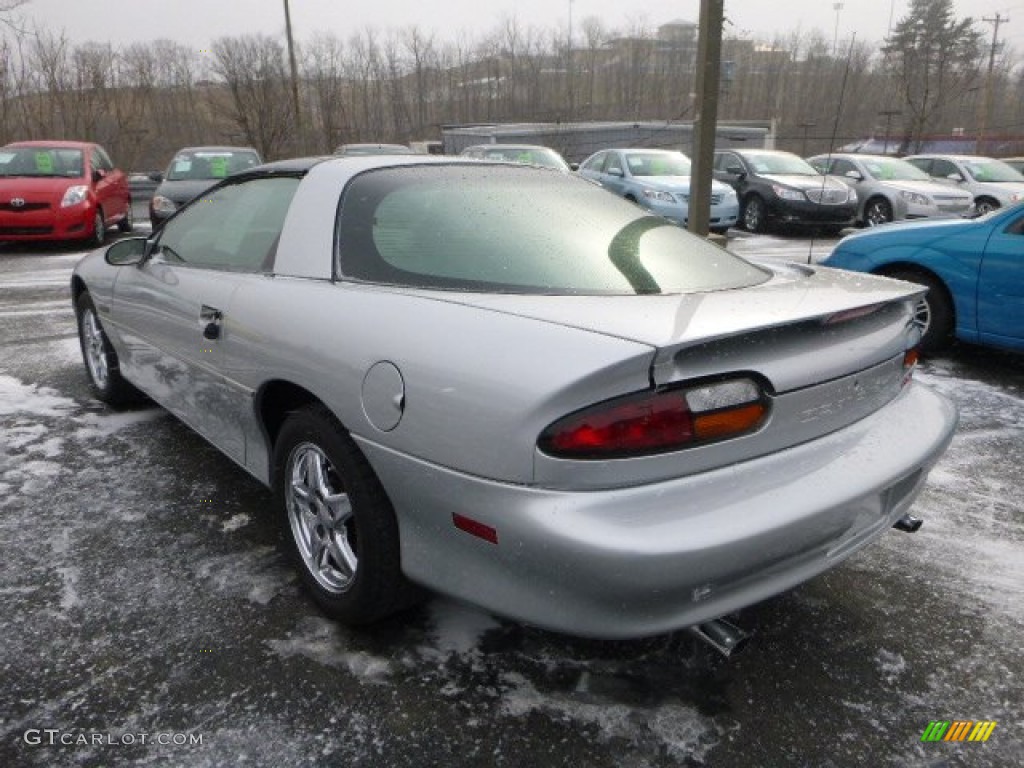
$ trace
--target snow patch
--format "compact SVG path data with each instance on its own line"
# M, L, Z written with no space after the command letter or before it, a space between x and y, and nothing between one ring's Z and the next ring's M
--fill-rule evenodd
M55 569L62 579L60 606L62 612L66 612L73 608L81 602L79 596L77 588L81 572L79 567L66 566Z
M73 439L84 440L107 437L125 428L154 421L164 417L168 413L161 408L155 407L147 410L118 413L88 413L72 419L74 423L80 425L72 435Z
M322 665L346 669L355 676L367 682L380 682L392 672L389 660L361 651L353 651L347 647L347 636L341 626L326 619L316 618L308 618L303 621L299 632L290 635L284 639L267 641L268 646L279 655L285 657L301 656L312 660Z
M248 514L242 513L238 513L222 523L221 528L222 532L229 532L237 530L243 527L249 523L251 518Z
M500 707L501 713L513 717L521 717L536 711L566 720L596 727L598 740L602 742L622 739L634 744L651 743L665 749L672 758L694 760L702 764L707 754L718 742L718 733L711 720L702 716L693 708L676 701L670 701L648 709L596 700L588 694L578 695L562 693L542 694L521 673L505 673L502 678L506 687Z
M895 683L906 670L906 663L902 655L888 651L880 648L875 657L875 660L880 673L885 679L887 683L891 684Z
M487 632L501 626L497 620L482 610L454 600L439 598L432 601L429 607L432 629L431 633L438 651L445 657L451 654L462 656L476 651L483 635Z
M39 416L61 416L78 405L74 400L59 395L56 390L33 384L24 384L13 377L0 374L0 416L24 413Z

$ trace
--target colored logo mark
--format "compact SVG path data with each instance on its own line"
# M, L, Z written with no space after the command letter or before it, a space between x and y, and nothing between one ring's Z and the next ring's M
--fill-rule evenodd
M988 740L997 725L997 721L930 721L921 738L921 742L954 741L972 741L983 742Z

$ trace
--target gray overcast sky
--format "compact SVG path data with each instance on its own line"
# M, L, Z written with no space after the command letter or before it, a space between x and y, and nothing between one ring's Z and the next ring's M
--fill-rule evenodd
M586 16L598 17L610 28L625 30L638 21L653 27L677 19L698 21L700 0L515 0L290 0L293 28L298 40L308 39L318 30L329 30L344 40L354 32L370 26L382 32L415 25L445 40L464 30L472 40L493 29L503 16L515 16L524 26L567 29L571 2L574 31ZM31 0L20 12L30 21L57 30L63 29L73 41L109 42L119 45L164 37L201 47L220 36L256 33L283 34L283 0ZM744 32L761 39L800 30L818 29L828 38L835 36L838 21L838 40L848 40L854 32L860 41L882 41L890 25L906 14L909 0L845 0L837 12L835 0L725 0L725 11L734 32ZM999 37L1019 53L1024 53L1024 0L956 0L957 16L994 17L997 12L1011 21L1000 26ZM991 40L992 24L980 24L987 40Z

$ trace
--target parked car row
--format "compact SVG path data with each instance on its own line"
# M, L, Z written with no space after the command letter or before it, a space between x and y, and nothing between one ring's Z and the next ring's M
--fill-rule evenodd
M729 148L714 152L709 230L720 234L737 225L756 233L774 226L811 227L833 235L852 225L871 226L901 220L983 213L1024 199L1024 176L1009 164L986 157L917 155L902 160L887 156L835 153L815 156L806 161L793 153L774 150ZM0 199L0 235L0 240L80 240L102 243L110 225L131 232L133 221L127 180L100 145L84 142L19 142L3 148L0 157ZM682 152L647 148L617 148L598 151L579 164L580 174L646 209L686 227L688 221L691 163ZM149 216L154 230L183 204L227 176L260 165L259 153L250 147L204 146L183 148L176 153L165 172L150 175L159 185L150 199ZM503 160L568 170L571 166L553 149L535 145L488 144L470 147L461 152L464 157ZM336 156L411 155L415 151L401 144L366 143L339 145Z

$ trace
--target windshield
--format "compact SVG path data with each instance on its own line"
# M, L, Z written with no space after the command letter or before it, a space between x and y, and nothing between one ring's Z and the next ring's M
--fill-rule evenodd
M0 176L81 178L84 172L83 150L57 147L5 147L0 150Z
M166 181L192 180L218 180L260 164L259 154L252 150L211 150L183 151L174 157L166 174Z
M691 162L685 155L679 152L629 152L624 154L626 163L632 176L640 177L673 176L691 176Z
M929 181L930 177L922 170L905 161L891 158L866 161L863 163L868 175L877 180L888 181L902 180Z
M341 200L338 234L338 271L350 279L420 288L526 294L665 294L737 288L765 282L769 273L659 217L652 216L636 206L580 178L522 165L480 166L466 164L390 168L365 172L350 182Z
M1000 160L986 160L965 162L965 168L974 180L980 182L1013 182L1024 183L1024 175Z
M810 164L798 156L786 153L769 153L749 152L744 155L757 174L775 174L816 176L820 175Z

